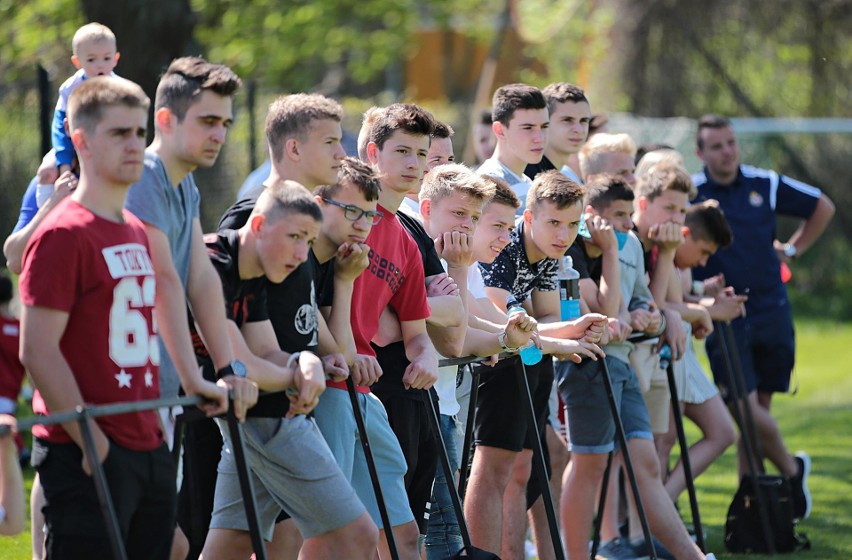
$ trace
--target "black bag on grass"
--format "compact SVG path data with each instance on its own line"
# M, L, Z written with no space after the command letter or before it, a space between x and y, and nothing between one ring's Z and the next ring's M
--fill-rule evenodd
M462 560L466 559L475 560L500 560L500 557L493 553L473 547L464 547L462 550L455 554L444 559L445 560Z
M768 475L763 474L756 476L761 494L762 502L766 508L771 532L774 537L775 552L786 553L810 549L810 542L805 534L795 532L791 486L788 478L780 475ZM728 511L725 529L725 542L727 550L737 553L768 553L769 549L762 525L752 477L744 475Z

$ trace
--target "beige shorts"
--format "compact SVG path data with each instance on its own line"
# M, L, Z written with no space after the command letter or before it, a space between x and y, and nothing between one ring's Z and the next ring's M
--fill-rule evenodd
M657 341L645 341L635 344L630 356L631 366L636 374L643 397L647 406L652 433L668 433L671 402L666 371L660 367L659 356L655 348Z

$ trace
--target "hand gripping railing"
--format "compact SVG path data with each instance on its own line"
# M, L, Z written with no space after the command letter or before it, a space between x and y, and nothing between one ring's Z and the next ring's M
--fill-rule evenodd
M79 422L87 456L97 457L89 420L100 417L174 407L192 407L203 403L203 399L195 395L163 399L80 406L73 411L56 413L48 416L37 416L20 420L17 425L19 430L31 429L35 425L51 425L72 422ZM254 552L256 560L266 560L266 551L260 529L253 489L246 458L241 425L234 414L233 395L229 393L228 425L234 448L234 454ZM93 460L92 475L115 559L125 560L127 556L105 475L101 464ZM545 502L551 527L551 536L558 559L564 557L560 535L554 522L555 516L552 499ZM486 358L471 356L440 360L439 366L465 366L483 362ZM462 466L461 493L463 497L471 439L469 432L465 439ZM369 444L363 423L359 421L358 426L362 442L368 452ZM539 476L543 493L550 497L550 487L546 476ZM178 435L174 441L173 457L178 458L180 439ZM475 409L476 393L476 375L472 395L471 410ZM353 398L353 412L360 418L357 400ZM527 399L526 408L532 422L534 415ZM0 436L9 430L9 426L0 426ZM383 500L378 498L379 510L385 510ZM468 419L468 425L473 426L474 418L472 413ZM385 513L384 520L386 526L390 522ZM378 478L373 478L374 486L378 486ZM392 556L396 548L391 540ZM541 454L541 440L536 448ZM501 360L511 355L500 355ZM382 488L376 488L379 497ZM538 463L544 464L540 456ZM538 431L534 430L537 438ZM354 385L350 389L353 393Z
M78 406L74 411L62 412L46 416L37 416L20 420L17 424L19 430L30 429L36 425L51 425L72 422L79 423L87 456L91 458L97 457L94 439L92 435L90 420L95 418L178 406L185 407L195 406L202 403L203 399L197 395L153 400L125 402L93 406ZM252 542L257 560L266 560L266 552L261 535L252 485L248 472L242 435L242 428L234 413L233 394L229 393L229 410L226 416L234 449L234 455L243 496ZM94 483L113 552L113 557L117 560L127 560L127 555L106 479L101 463L93 459L90 463ZM8 432L10 427L0 425L0 436Z

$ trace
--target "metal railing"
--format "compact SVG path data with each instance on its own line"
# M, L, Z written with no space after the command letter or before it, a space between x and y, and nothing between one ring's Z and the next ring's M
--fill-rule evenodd
M79 422L87 456L97 457L89 420L106 416L177 407L194 407L204 402L200 396L185 396L164 399L81 406L71 411L23 419L18 422L18 430L30 429L36 425L52 425L70 422ZM267 556L260 528L251 480L248 469L241 425L234 414L233 395L229 394L229 410L226 414L253 547L257 560L265 560ZM127 556L117 519L102 466L99 462L93 460L92 475L113 551L114 559L125 560ZM524 398L522 405L531 422L531 429L538 442L534 449L540 471L544 471L543 450L538 430L534 429L535 415L526 379L526 369L519 365L517 372L519 387ZM551 532L551 538L557 558L564 558L561 536L555 521L555 515L547 473L541 472L538 477L541 484ZM471 366L481 363L488 358L469 356L439 360L439 366L468 366L475 386L479 376ZM365 454L370 454L369 443L363 422L357 422ZM464 458L460 466L462 473L458 495L464 497L467 462ZM463 458L469 457L472 435L468 429L463 446ZM360 416L360 409L356 399L352 398L353 410L357 420ZM385 510L380 488L375 488L380 509ZM476 391L474 386L471 396L470 412L475 410ZM394 543L389 539L392 558L399 558ZM701 528L697 516L697 504L692 503L696 524ZM354 397L355 391L354 383L347 383L350 395ZM0 426L0 436L10 430L9 426ZM516 357L511 354L500 354L500 360ZM607 367L601 365L602 373L608 382ZM468 428L472 427L475 418L471 415L468 419ZM176 449L180 444L180 434L177 434L174 443ZM619 420L617 409L613 408L614 419ZM690 488L691 501L694 502L694 489ZM465 545L470 546L469 535L465 540ZM385 531L389 538L393 531ZM681 440L681 447L685 447L685 441ZM379 480L374 477L374 487ZM447 479L452 485L452 476ZM440 446L445 447L439 437ZM389 520L384 516L386 525Z

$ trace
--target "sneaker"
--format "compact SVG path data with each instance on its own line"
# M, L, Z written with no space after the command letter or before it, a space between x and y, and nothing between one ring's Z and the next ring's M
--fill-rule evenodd
M629 544L634 554L637 558L645 558L650 556L650 551L649 551L644 538L642 538L635 540L631 540ZM657 558L661 560L675 560L675 556L655 537L652 536L652 540Z
M600 546L597 552L596 558L600 560L637 560L638 557L634 554L632 548L627 541L621 538L615 538Z
M789 479L792 487L793 509L794 518L798 521L805 519L810 515L812 505L812 501L808 486L808 479L811 467L811 460L807 453L800 451L795 454L794 459L799 468L797 474Z
M713 553L709 553L705 555L705 560L716 560L716 558L714 554Z

